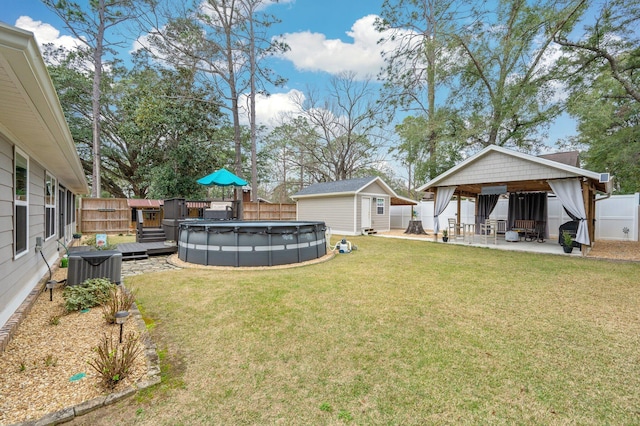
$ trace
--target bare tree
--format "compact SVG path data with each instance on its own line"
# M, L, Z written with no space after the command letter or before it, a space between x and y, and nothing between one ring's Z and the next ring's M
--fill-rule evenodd
M347 72L331 78L326 97L321 97L317 92L309 91L305 98L301 97L295 100L299 110L296 114L306 119L317 137L300 139L304 150L314 160L311 167L307 172L314 175L316 181L341 180L351 178L381 163L380 150L385 144L387 139L382 126L384 102L379 102L370 80L357 81L355 73Z

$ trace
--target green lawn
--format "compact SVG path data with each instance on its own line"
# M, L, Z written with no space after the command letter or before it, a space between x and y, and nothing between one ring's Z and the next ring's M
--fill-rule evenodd
M110 413L99 417L143 424L416 424L640 424L640 264L606 262L560 256L513 253L488 249L371 237L351 238L359 249L321 264L284 270L240 271L185 270L127 278L126 285L137 287L139 302L162 356L163 383L120 405L106 409Z

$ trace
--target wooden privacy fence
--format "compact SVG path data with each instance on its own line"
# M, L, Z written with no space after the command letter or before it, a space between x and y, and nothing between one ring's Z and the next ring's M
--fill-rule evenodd
M123 233L135 228L135 222L132 222L132 210L128 204L127 199L105 198L80 198L78 213L78 223L79 231L86 234L103 233ZM264 220L283 221L296 220L296 204L272 204L248 202L243 202L243 220ZM145 227L159 227L163 216L163 209L151 208L142 208L145 215ZM188 201L188 218L195 218L202 217L202 211L208 206L210 202L196 202Z
M106 198L80 198L79 204L78 223L80 232L88 234L99 233L123 233L129 231L131 220L131 212L126 199Z
M296 220L296 204L272 204L252 202L243 202L243 220L270 220L281 221Z

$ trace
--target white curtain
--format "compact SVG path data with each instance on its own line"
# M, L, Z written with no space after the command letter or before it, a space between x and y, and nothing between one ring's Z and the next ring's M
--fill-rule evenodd
M575 241L582 244L590 245L588 226L581 185L579 179L566 179L549 181L548 182L552 190L560 200L563 205L570 213L576 217L579 222Z
M437 187L436 200L434 207L434 233L437 235L439 231L439 220L438 216L445 210L455 191L456 186L451 186L447 187Z

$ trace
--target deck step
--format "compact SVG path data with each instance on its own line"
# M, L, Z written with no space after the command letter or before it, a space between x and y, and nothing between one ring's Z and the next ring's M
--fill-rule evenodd
M123 253L122 261L129 260L142 260L147 259L149 258L148 254L144 253L127 253L125 254Z
M166 236L164 230L161 228L145 228L142 230L142 234L137 236L137 242L141 243L162 242L166 241Z

